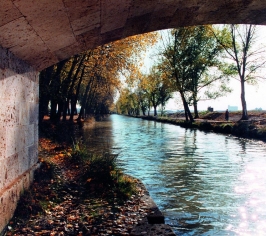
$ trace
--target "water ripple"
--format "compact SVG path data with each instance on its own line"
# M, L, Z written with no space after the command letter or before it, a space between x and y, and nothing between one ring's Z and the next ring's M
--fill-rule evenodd
M266 223L266 144L260 141L241 139L225 135L219 135L191 129L184 129L177 126L115 115L112 115L109 120L97 123L93 130L85 128L84 134L88 148L102 150L109 147L113 152L119 153L119 163L126 173L130 174L142 180L147 187L151 195L166 217L166 222L173 227L177 235L265 235Z

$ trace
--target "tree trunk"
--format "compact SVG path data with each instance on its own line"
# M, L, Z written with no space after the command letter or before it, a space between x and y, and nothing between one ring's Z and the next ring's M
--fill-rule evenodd
M145 116L146 110L145 112L145 107L143 106L141 107L143 115Z
M82 117L84 118L84 106L81 106L80 112L78 117L77 120L77 121L81 121Z
M180 91L180 93L182 100L185 112L187 114L186 118L186 120L188 115L190 122L193 122L194 120L189 108L188 104L185 98L183 91Z
M41 72L39 77L40 79L40 83L39 81L40 86L39 105L39 123L41 123L45 115L48 115L48 106L50 99L50 94L49 85L51 81L53 76L54 66L51 66L46 69L42 71Z
M71 107L70 109L69 105L67 107L67 115L70 116L71 112ZM69 104L71 104L71 99L68 98L68 100L67 104Z
M48 115L49 114L48 110L49 100L48 98L46 99L42 99L42 102L40 102L39 109L39 122L40 124L43 120L45 115Z
M187 111L185 109L185 116L187 122L189 120Z
M68 60L63 60L57 64L56 72L53 78L50 86L51 90L51 111L50 120L53 121L57 121L58 119L56 112L56 109L57 105L61 99L59 95L60 93L60 88L61 84L60 77L61 72L67 61ZM59 119L60 121L60 117L59 115ZM59 107L58 108L59 110ZM59 114L60 116L60 113Z
M69 98L67 98L65 102L63 104L63 121L66 121L67 114L69 110L69 101L70 103Z
M94 80L94 76L89 82L86 87L85 93L84 93L81 104L81 108L79 116L77 120L80 121L83 115L87 102L88 97L88 93L90 89L90 86L93 80Z
M154 116L157 116L157 108L154 104Z
M70 106L71 106L70 110L70 114L69 121L72 122L73 122L74 116L76 112L76 107L77 99L76 101L75 96L74 94L71 98Z
M56 116L57 104L56 99L51 99L51 106L50 115L50 119L51 121L55 121L56 120Z
M248 119L247 107L245 97L245 82L242 78L241 80L241 95L242 111L242 115L241 120L248 120L249 118Z
M70 121L73 121L74 115L76 111L76 106L77 102L80 89L81 83L83 79L83 77L85 70L85 65L82 70L81 75L79 79L78 84L76 91L76 92L73 96L72 94L71 103L71 110ZM81 119L80 115L79 117L79 121ZM73 103L72 101L73 99Z
M197 105L197 101L194 100L193 102L194 110L194 119L200 118L199 117Z
M61 100L58 104L58 109L56 117L56 121L59 122L63 113L64 106L64 102L62 101Z
M198 102L197 97L197 90L195 87L192 92L193 105L194 109L194 119L199 118L198 110L197 103Z

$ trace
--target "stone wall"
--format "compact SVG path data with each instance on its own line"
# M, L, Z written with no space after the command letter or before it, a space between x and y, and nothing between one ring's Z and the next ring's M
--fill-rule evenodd
M13 214L20 195L24 190L28 188L33 178L33 173L37 166L38 156L38 72L24 62L17 58L7 50L0 47L0 135L0 222L0 231L1 233Z

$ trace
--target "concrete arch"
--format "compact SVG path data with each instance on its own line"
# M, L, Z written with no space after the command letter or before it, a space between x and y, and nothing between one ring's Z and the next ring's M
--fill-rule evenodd
M191 25L225 23L248 23L266 25L266 0L260 0L134 0L2 0L0 10L0 96L1 100L0 117L0 164L1 168L0 175L0 234L12 216L21 192L31 184L34 171L38 166L38 71L81 52L96 46L133 35L168 28Z
M266 0L224 0L220 1L206 0L88 0L79 1L73 0L42 0L38 1L30 0L6 0L1 2L0 17L0 45L4 48L6 48L16 56L35 68L35 69L40 70L87 49L132 35L168 28L191 25L225 23L241 23L266 24Z

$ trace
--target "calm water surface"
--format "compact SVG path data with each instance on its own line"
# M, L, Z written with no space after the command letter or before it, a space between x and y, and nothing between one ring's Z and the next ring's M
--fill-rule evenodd
M185 129L178 126L116 115L112 115L104 121L98 122L93 126L84 128L85 141L89 149L93 151L101 151L105 149L111 149L113 153L119 153L118 160L124 172L140 179L146 186L155 202L166 217L166 223L172 226L177 235L266 235L266 144L260 141L248 140L189 129Z

